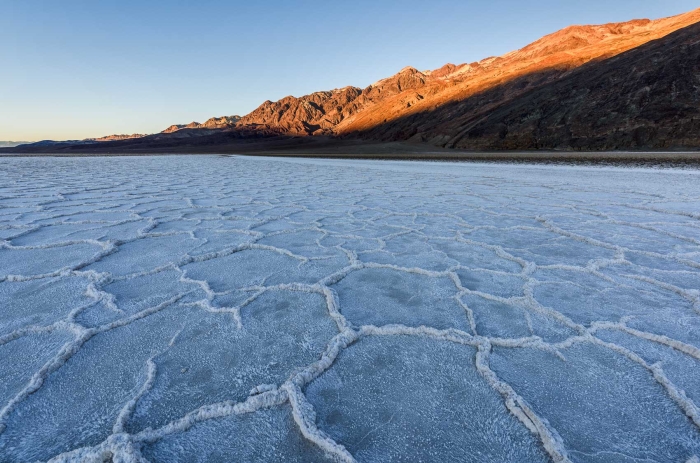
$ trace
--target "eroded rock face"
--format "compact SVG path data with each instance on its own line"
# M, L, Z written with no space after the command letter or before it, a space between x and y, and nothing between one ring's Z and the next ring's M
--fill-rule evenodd
M232 116L212 117L202 124L200 124L201 127L210 128L224 128L236 125L241 118L240 116L236 115Z
M95 141L103 142L104 141L127 140L129 139L140 138L145 136L147 135L141 134L115 134L113 135L106 136L104 137L96 138Z
M265 128L281 133L296 135L306 135L327 133L348 116L356 111L357 107L353 103L362 92L359 88L351 87L328 91L318 92L298 98L291 96L286 97L276 102L266 101L254 111L240 120L240 125L245 126Z
M181 124L175 124L170 126L161 132L162 133L170 133L175 132L185 127L185 125Z
M429 79L429 75L407 66L394 76L379 81L363 89L355 87L347 87L330 91L318 92L298 98L290 96L276 102L267 101L251 113L240 120L239 127L257 128L289 135L330 135L340 133L338 128L355 120L354 116L400 94L424 87Z
M231 128L235 126L242 117L235 115L231 116L213 117L209 119L204 123L192 122L188 124L176 124L170 126L161 132L163 134L173 133L183 129L218 129Z

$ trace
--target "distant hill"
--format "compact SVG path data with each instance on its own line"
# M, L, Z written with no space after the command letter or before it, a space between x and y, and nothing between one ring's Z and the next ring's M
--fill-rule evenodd
M240 119L240 116L224 116L211 118L202 124L195 122L185 125L174 125L170 126L158 134L151 135L145 134L116 134L95 138L88 138L80 140L44 140L36 142L0 142L0 148L7 147L14 147L22 145L22 149L33 151L44 149L63 149L73 146L95 145L101 143L141 139L145 137L152 137L162 134L172 134L182 129L207 129L206 133L202 130L197 133L199 136L210 133L214 130L227 129L233 128ZM174 135L173 138L180 138L180 135ZM185 130L181 133L185 134L189 131Z
M173 125L159 134L104 141L88 140L72 143L34 145L26 150L168 150L189 147L215 152L221 147L269 139L279 146L279 139L301 139L318 136L327 142L349 140L417 143L432 147L474 150L592 150L693 149L700 147L700 8L685 14L653 21L646 19L592 26L571 26L546 36L519 50L473 63L449 64L430 72L408 67L365 88L350 87L265 102L248 115L213 118L202 124Z
M28 143L30 142L22 141L0 141L0 148L13 147L24 144Z

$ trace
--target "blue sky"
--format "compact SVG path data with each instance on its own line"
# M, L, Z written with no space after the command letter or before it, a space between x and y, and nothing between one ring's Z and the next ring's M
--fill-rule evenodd
M265 100L351 85L363 87L408 65L431 70L449 62L470 62L517 49L541 36L571 24L588 24L670 16L698 7L697 0L516 0L258 1L0 0L0 140L74 139L118 133L153 133L174 123L201 122L212 116L248 113Z

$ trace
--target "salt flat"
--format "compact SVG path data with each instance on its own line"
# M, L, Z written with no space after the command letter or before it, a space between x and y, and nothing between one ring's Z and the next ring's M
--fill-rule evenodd
M0 461L225 462L409 461L438 462L696 462L700 446L700 171L490 164L178 156L101 158L16 158L0 160L0 430Z

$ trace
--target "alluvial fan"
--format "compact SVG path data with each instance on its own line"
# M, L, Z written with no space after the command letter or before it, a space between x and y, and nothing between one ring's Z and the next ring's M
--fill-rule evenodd
M430 462L698 462L700 442L700 171L672 169L281 159L204 156L102 158L17 158L0 160L0 442L0 461L229 462L415 461Z

